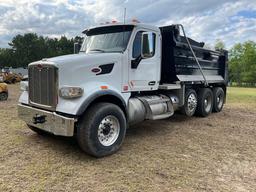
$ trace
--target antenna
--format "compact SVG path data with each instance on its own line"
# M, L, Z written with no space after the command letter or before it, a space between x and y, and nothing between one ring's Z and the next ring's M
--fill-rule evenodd
M126 22L126 8L124 8L124 25Z
M124 8L124 19L123 32L123 37L122 42L123 40L123 44L124 46L124 42L125 36L124 38L125 34L125 25L124 27L126 20L126 8Z

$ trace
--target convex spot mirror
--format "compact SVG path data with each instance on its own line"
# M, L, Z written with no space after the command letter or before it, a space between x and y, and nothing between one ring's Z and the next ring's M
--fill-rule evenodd
M150 58L154 56L155 52L155 41L156 37L155 33L151 32L143 32L142 35L142 40L141 57L144 59Z

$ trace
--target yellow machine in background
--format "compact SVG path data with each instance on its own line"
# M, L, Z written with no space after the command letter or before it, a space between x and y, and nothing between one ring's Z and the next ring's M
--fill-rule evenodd
M8 89L7 84L3 82L3 77L0 76L0 101L7 100L8 98Z
M14 73L10 72L6 73L8 72L3 72L5 73L1 73L0 76L4 77L3 78L3 82L7 83L8 84L14 84L21 81L22 80L22 76L19 74Z

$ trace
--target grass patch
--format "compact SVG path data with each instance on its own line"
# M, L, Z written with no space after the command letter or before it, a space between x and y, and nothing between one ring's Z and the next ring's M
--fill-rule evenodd
M228 87L227 96L227 103L232 104L245 104L249 106L256 106L256 88L250 88L232 87Z

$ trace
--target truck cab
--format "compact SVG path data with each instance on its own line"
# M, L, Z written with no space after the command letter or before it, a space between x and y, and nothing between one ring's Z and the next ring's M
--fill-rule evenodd
M226 54L204 49L189 39L180 46L173 43L177 37L177 26L161 28L139 23L113 24L89 28L84 31L85 39L78 54L74 54L51 58L47 58L28 64L28 82L22 82L20 87L23 91L19 99L18 110L20 118L25 121L32 130L38 133L46 132L63 136L76 136L80 147L86 152L94 156L99 157L112 154L119 149L123 141L126 130L129 126L146 120L154 120L167 118L173 115L174 111L179 110L192 117L197 111L202 116L207 116L214 110L219 112L222 108L225 98L226 72L226 64L222 57ZM194 50L189 50L189 46L200 50L193 60L187 53ZM209 63L216 68L209 69L216 73L208 73ZM202 74L192 68L197 68L195 60ZM206 79L203 70L205 69L208 75ZM198 59L206 66L202 68ZM185 63L179 62L182 57ZM218 90L218 99L216 95Z

